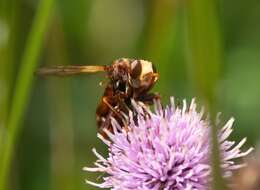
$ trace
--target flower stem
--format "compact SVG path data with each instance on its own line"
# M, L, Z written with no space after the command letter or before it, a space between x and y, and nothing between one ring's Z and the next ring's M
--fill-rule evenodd
M217 139L217 127L214 123L213 119L216 114L215 110L216 100L216 89L218 82L220 72L219 72L221 64L222 54L222 50L218 17L217 16L217 2L214 0L190 0L187 4L187 12L189 40L191 52L192 68L195 85L197 91L200 95L207 102L211 117L212 121L212 142L213 146L212 151L212 161L213 179L212 189L226 189L224 181L221 176L220 162L219 157L219 151Z
M53 4L54 0L42 0L39 5L27 42L21 62L21 67L18 73L17 79L15 85L14 92L14 96L11 104L10 111L7 122L7 141L5 142L1 158L0 177L0 189L2 190L6 189L7 181L10 169L12 159L14 152L15 145L18 139L21 129L21 125L30 93L30 91L33 81L33 74L36 67L39 56L41 49L44 37L48 24L48 22Z

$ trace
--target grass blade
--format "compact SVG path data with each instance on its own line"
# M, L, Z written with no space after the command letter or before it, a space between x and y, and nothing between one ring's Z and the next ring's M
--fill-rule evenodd
M8 137L6 142L1 160L0 181L0 189L5 189L9 172L15 145L18 137L21 130L21 122L23 118L28 100L33 80L33 74L38 60L44 37L48 24L49 17L53 6L53 0L42 0L39 5L32 27L31 31L28 38L23 57L21 63L21 67L18 73L17 79L14 90L14 96L11 105L10 109L10 113L8 117L7 128Z

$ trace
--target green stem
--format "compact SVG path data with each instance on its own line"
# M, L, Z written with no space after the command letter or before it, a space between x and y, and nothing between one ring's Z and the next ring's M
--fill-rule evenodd
M14 90L14 96L11 104L10 111L7 122L7 134L8 134L1 160L0 175L0 189L2 190L6 189L6 186L11 164L15 146L21 130L21 123L23 118L30 93L30 91L33 81L34 75L34 71L36 67L39 56L41 49L44 37L48 24L49 17L53 6L54 0L42 0L40 3L30 32L21 63L21 67L18 74L17 79Z
M226 189L224 181L222 178L222 175L220 165L220 155L218 146L217 135L218 131L217 127L214 123L215 112L216 107L215 107L217 99L216 98L216 88L218 83L220 66L221 66L222 56L222 49L221 45L219 24L217 14L217 4L215 0L190 0L187 5L188 5L187 9L188 29L190 46L191 52L192 69L196 89L199 95L206 100L211 115L212 125L212 171L214 179L212 185L212 189Z
M1 85L3 85L3 89L1 89L0 102L0 154L2 151L3 144L5 140L5 130L3 126L7 126L7 119L11 97L11 91L13 83L13 74L15 47L15 41L17 38L16 34L18 30L17 25L17 17L19 13L19 3L15 0L6 0L1 2L0 7L0 16L7 25L6 28L9 28L10 34L9 32L9 37L6 45L2 48L0 48L0 77Z

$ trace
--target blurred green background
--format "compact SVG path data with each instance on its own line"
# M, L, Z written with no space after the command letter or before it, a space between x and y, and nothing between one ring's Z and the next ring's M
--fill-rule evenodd
M233 139L240 139L247 135L249 146L255 145L260 137L259 123L260 93L260 0L237 1L213 0L81 0L74 1L63 0L0 0L0 162L10 164L6 189L25 190L70 189L96 189L84 183L85 178L96 182L97 175L89 174L82 171L82 166L92 166L95 159L90 149L96 146L100 153L106 154L106 148L96 136L95 110L105 88L98 86L100 81L105 81L105 74L94 74L62 78L40 78L32 74L36 67L58 65L99 65L110 64L114 59L125 57L147 59L155 64L160 75L160 79L154 89L162 95L164 104L168 102L170 96L174 96L179 100L197 97L200 104L213 103L217 111L222 111L223 122L232 116L236 119ZM5 150L11 150L12 160L4 155ZM0 171L6 166L8 171L9 164L1 164Z

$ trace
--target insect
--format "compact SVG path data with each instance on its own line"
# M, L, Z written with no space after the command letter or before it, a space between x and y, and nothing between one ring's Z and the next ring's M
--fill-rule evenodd
M158 79L159 75L156 71L155 66L151 62L143 60L125 58L121 58L113 61L111 65L101 66L57 66L46 68L40 68L36 73L39 75L53 75L64 76L71 75L92 73L99 72L106 72L108 80L108 82L105 88L104 93L98 106L96 110L96 119L99 133L104 137L107 138L107 136L103 129L106 129L113 132L113 129L111 123L111 118L115 118L121 127L126 127L125 120L123 115L128 113L130 111L134 112L131 102L131 98L136 101L142 102L146 105L150 105L153 104L154 100L161 97L157 94L149 92L154 85Z

